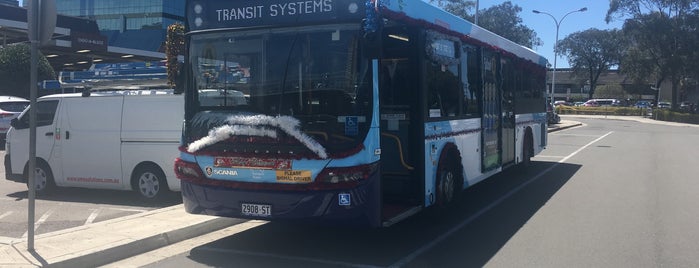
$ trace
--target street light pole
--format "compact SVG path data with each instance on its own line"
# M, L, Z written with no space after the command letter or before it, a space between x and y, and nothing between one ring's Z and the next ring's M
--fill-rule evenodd
M554 48L554 61L552 75L552 82L550 98L551 107L553 107L554 103L555 85L556 69L557 64L558 50L557 46L559 37L559 31L560 25L565 17L573 13L578 12L582 12L587 11L587 7L583 7L583 8L569 12L563 16L559 21L554 16L549 13L536 10L532 10L533 13L538 14L544 14L550 16L554 20L556 27L556 34Z

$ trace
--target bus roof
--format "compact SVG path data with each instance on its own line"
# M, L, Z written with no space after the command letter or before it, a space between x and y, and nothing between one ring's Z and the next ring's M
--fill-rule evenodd
M396 20L413 21L413 23L424 24L438 31L453 35L460 34L462 39L470 39L474 43L481 43L502 51L508 52L517 57L525 59L542 66L546 66L548 62L545 58L532 50L491 32L444 10L421 0L373 0L378 1L382 8L383 15Z

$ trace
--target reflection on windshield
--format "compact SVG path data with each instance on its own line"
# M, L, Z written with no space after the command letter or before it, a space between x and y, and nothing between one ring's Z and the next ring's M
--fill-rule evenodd
M232 115L264 115L276 118L290 117L298 121L301 132L323 145L355 144L362 141L370 123L367 119L371 117L371 82L369 61L359 54L359 27L355 25L333 25L238 32L210 33L192 36L189 61L200 111L213 110L227 110ZM285 129L285 135L294 136L298 141L302 140ZM349 121L353 126L347 127Z

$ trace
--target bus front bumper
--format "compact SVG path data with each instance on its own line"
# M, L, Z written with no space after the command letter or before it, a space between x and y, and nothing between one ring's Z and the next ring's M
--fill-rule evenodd
M301 191L240 190L218 186L196 184L185 180L181 181L183 201L187 213L237 218L242 218L275 221L308 221L342 225L378 227L381 223L380 211L381 203L379 178L376 176L368 179L354 188L337 190ZM242 213L243 204L250 205L268 205L271 211L268 216L248 215Z

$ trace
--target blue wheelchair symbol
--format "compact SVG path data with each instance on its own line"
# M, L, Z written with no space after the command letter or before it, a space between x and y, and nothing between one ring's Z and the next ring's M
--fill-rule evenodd
M339 195L338 193L339 201L339 205L342 206L349 206L351 203L350 194L348 193L340 193Z

